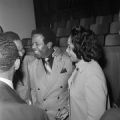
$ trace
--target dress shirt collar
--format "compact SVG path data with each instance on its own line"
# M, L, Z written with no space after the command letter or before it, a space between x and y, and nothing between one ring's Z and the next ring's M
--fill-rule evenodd
M0 77L0 81L4 82L6 84L12 88L13 90L13 84L11 80L4 78Z

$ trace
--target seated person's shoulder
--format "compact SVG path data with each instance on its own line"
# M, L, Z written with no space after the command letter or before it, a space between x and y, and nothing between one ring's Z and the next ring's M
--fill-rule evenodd
M9 118L9 120L14 120L12 119L20 120L24 119L25 120L48 120L48 117L44 110L43 110L31 105L32 106L30 106L26 104L6 103L0 103L0 117L2 114L2 120L5 120Z
M31 109L31 113L34 113L34 115L38 115L41 119L42 118L41 120L48 120L48 116L46 112L44 110L32 105L29 106L27 105L29 107L28 110Z
M120 120L120 108L112 108L108 110L103 114L103 115L100 120Z
M49 120L48 116L46 112L44 110L32 105L28 106L30 105L26 105L27 109L26 111L30 111L29 114L31 114L33 118L33 120L34 120L35 117L37 120L41 119L39 120Z

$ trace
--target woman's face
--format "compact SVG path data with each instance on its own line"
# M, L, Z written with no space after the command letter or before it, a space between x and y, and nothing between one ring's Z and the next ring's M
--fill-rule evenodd
M76 55L73 50L74 50L74 46L71 39L71 35L68 39L68 46L66 50L66 52L67 52L69 56L72 61L73 62L77 62L78 60L77 56Z

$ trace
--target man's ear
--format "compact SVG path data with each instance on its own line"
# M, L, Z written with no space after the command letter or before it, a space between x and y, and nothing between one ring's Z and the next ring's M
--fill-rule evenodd
M48 42L47 45L47 46L49 49L52 48L53 43L52 42Z
M20 59L19 58L17 59L16 60L14 64L15 71L16 70L18 70L20 66Z

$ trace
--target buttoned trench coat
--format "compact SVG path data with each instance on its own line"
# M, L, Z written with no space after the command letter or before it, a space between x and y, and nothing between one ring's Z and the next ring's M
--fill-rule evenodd
M71 61L67 54L68 53L60 53L59 55L55 56L54 57L52 69L52 72L49 74L46 73L43 63L41 59L36 59L29 64L28 67L24 80L24 85L26 89L26 93L24 88L24 92L22 92L26 95L22 95L22 93L19 93L23 96L26 101L32 101L32 104L38 106L46 111L50 119L50 120L54 120L56 116L56 115L62 108L67 107L68 107L68 95L69 97L68 90L68 80L71 75L73 70L73 66Z

